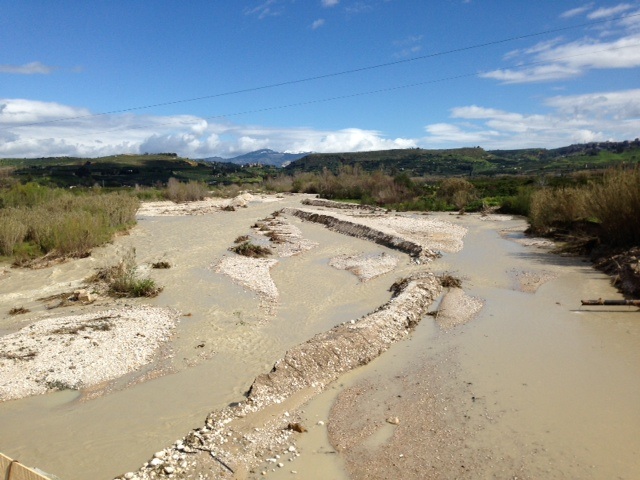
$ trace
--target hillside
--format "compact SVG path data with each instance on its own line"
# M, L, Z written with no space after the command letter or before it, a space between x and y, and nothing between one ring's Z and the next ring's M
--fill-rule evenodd
M230 163L210 163L182 158L172 153L133 155L125 154L92 159L69 157L26 159L0 159L0 168L9 167L12 171L12 175L23 181L35 181L42 184L66 187L73 186L91 186L96 184L106 187L116 187L141 185L150 186L159 183L166 183L171 176L181 181L198 180L209 184L252 183L262 181L266 173L275 173L275 167L245 167Z
M433 175L437 176L526 174L530 175L544 173L563 173L604 168L623 163L638 163L640 159L640 140L631 141L595 143L576 145L554 149L485 150L480 147L442 150L410 149L347 153L319 154L310 154L292 163L283 170L290 174L304 172L319 172L325 167L336 174L341 167L357 167L365 171L381 170L391 174L404 172L412 176Z

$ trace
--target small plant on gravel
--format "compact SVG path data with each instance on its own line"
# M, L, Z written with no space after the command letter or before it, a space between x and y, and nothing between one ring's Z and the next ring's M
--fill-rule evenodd
M157 269L167 269L171 268L171 266L169 262L165 261L158 261L160 262L156 262L152 263L152 268Z
M135 250L132 250L124 256L117 265L100 270L91 280L106 283L110 294L117 297L155 297L162 291L162 287L158 286L152 278L139 278L135 258Z
M9 315L15 315L28 313L30 310L23 307L14 307L9 311Z
M446 288L461 288L462 284L461 280L449 274L442 274L439 278L441 285Z
M237 244L245 242L249 240L249 236L247 235L240 235L242 236L238 236L234 241L235 244Z
M261 258L272 254L272 252L269 248L254 244L248 241L246 241L234 247L231 247L230 250L237 254L249 257L256 258Z

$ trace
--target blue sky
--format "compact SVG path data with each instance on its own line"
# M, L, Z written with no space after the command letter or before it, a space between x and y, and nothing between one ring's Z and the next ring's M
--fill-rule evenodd
M175 152L192 158L229 157L263 148L292 152L364 151L391 148L446 148L473 146L494 149L565 146L573 143L633 139L640 136L640 1L410 0L146 0L73 1L69 0L0 0L0 157L82 156L91 157L118 153Z

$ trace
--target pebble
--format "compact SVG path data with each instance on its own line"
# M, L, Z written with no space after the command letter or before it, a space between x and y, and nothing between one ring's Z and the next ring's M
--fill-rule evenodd
M401 422L400 421L398 417L390 417L385 421L390 424L397 425Z
M317 422L317 425L322 426L326 423L325 422L321 420Z
M284 467L284 464L280 462L281 463L279 463L276 465L280 468Z
M290 452L294 452L296 451L296 447L292 445L288 447L288 451Z
M127 472L126 474L125 472L124 478L127 480L133 479L135 475L133 472Z
M150 465L154 467L157 466L161 465L165 462L161 459L159 458L155 458L151 460Z
M164 469L165 473L170 475L171 474L175 472L175 468L170 466L165 466Z

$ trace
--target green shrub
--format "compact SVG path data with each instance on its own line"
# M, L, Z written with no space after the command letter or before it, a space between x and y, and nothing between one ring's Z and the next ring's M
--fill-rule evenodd
M92 248L103 244L110 240L116 231L125 229L135 223L135 216L140 201L132 195L121 193L102 193L98 191L86 191L80 194L73 194L61 189L52 189L33 184L15 186L0 194L4 207L0 209L0 254L13 255L18 265L37 256L51 252L64 256L73 256L84 255Z
M150 278L139 278L135 258L135 250L132 250L124 256L117 265L101 270L94 279L105 282L108 286L109 293L118 297L153 297L158 295L163 289L157 286L154 280Z

